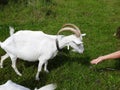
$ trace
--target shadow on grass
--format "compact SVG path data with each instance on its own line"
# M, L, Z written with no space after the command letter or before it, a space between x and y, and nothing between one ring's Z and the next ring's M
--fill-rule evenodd
M114 63L115 65L111 67L108 66L101 68L100 69L98 65L98 67L95 65L91 66L93 71L102 72L108 72L113 71L111 72L116 71L120 71L120 59L116 59L116 62Z
M85 66L89 67L90 63L89 64L90 57L88 55L84 54L77 54L77 53L71 57L70 54L71 56L71 52L70 52L66 50L65 51L59 52L56 57L52 58L54 59L49 60L48 67L48 69L51 73L51 71L60 67L66 63L68 63L72 64L74 62L78 62L76 63L81 64ZM48 76L48 74L42 70L39 76L40 76L40 80L38 81L35 80L35 76L32 77L32 78L27 77L29 76L26 77L24 76L26 78L19 83L24 86L25 85L31 89L34 89L35 87L39 87L38 88L42 86L46 85L47 80ZM36 70L34 73L36 73L33 75L36 75L37 69L38 67L38 61L36 62L30 62L28 63L27 61L19 60L18 58L17 63L19 64L19 68L21 68L18 70L24 70L24 68L28 68L32 66L34 70ZM19 71L22 73L23 73L23 71Z
M91 64L89 63L90 57L89 56L84 54L84 55L76 53L76 55L71 57L70 54L72 52L70 52L66 50L61 51L63 52L59 52L57 56L51 60L49 60L48 67L49 70L55 69L59 67L60 67L66 63L70 63L77 62L79 64L86 65L84 66L88 66ZM78 57L78 55L79 55L79 56Z
M35 80L35 78L31 78L27 79L26 78L19 83L19 84L24 86L30 88L30 90L34 90L35 88L39 88L45 85L46 85L47 78L47 74L45 73L40 73L40 77L41 77L39 81Z
M94 67L94 71L99 72L105 72L116 71L120 71L117 69L109 67L104 67L106 68L97 68L95 69Z

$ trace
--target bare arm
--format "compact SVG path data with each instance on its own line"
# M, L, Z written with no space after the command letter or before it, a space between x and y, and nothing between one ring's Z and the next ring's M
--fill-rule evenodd
M99 58L94 59L89 63L93 64L96 64L104 60L113 59L120 58L120 51L117 51L103 56L97 57Z

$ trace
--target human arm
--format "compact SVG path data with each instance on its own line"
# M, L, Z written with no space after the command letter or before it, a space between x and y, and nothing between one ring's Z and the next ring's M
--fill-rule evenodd
M120 51L117 51L103 56L97 57L99 58L94 59L89 63L93 64L97 64L102 61L110 59L113 59L120 58Z

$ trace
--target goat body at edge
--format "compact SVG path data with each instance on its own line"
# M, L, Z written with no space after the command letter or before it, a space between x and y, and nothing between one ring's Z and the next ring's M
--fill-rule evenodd
M0 90L31 90L29 88L22 86L13 82L14 81L8 80L5 84L1 85L0 86ZM46 85L38 89L36 88L33 90L55 90L57 86L56 84L50 84Z

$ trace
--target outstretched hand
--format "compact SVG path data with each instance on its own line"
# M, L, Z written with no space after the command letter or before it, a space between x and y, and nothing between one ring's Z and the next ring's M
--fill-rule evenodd
M97 64L103 60L102 57L103 56L101 56L97 58L92 60L90 63L93 64Z

